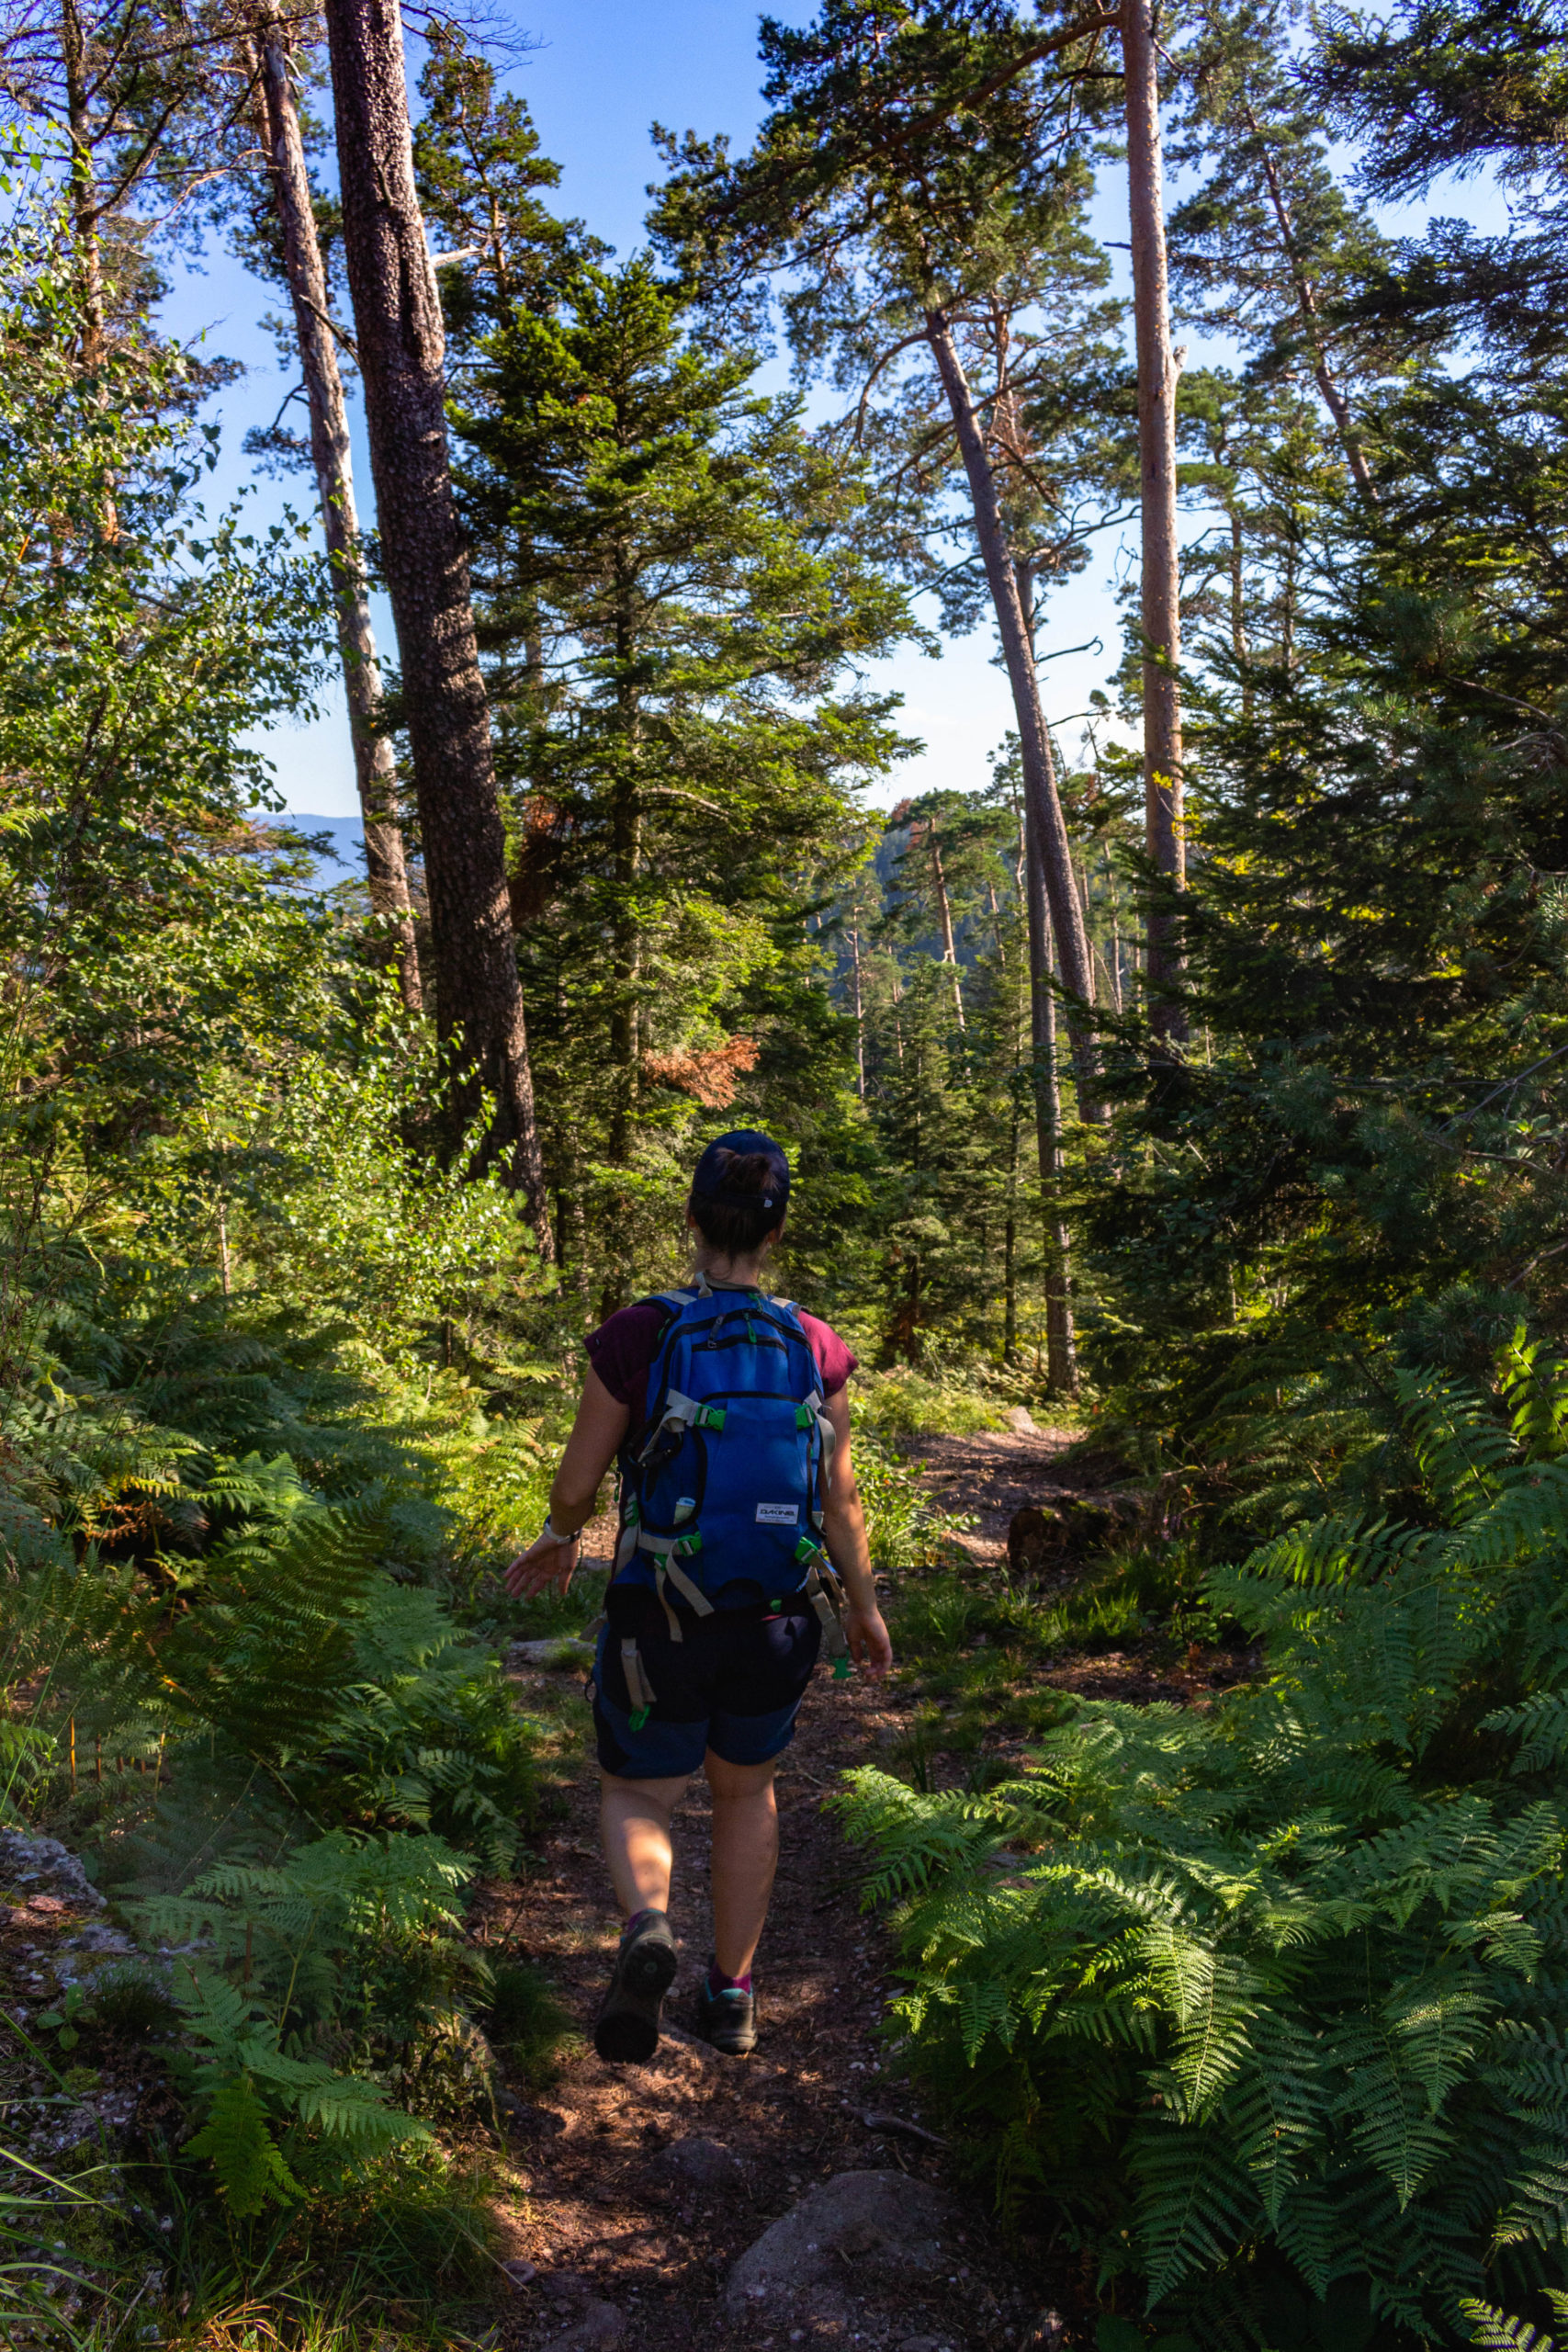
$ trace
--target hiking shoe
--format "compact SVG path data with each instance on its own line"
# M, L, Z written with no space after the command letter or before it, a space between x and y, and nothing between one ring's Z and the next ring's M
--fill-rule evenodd
M623 1933L607 1990L595 2023L593 2038L596 2051L604 2060L620 2063L641 2063L652 2057L659 2044L660 2006L679 1965L676 1948L667 1917L662 1911L647 1910Z
M757 2041L754 1995L738 1985L712 1992L705 1981L699 1987L697 1998L697 2029L702 2038L721 2053L735 2056L750 2055Z

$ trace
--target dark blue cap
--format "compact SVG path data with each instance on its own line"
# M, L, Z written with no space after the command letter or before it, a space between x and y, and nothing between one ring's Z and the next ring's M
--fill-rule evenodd
M733 1130L710 1142L700 1159L691 1184L694 1198L752 1203L765 1209L785 1210L790 1184L789 1161L781 1146L765 1133L755 1130ZM742 1192L724 1181L724 1171L719 1154L766 1155L771 1170L767 1189L763 1193Z

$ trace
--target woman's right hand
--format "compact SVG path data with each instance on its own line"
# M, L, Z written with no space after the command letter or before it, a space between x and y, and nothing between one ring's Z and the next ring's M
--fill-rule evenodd
M856 1665L873 1679L880 1679L887 1674L893 1664L893 1650L888 1630L879 1610L874 1605L861 1609L852 1603L845 1611L844 1626L851 1657Z
M512 1598L532 1599L550 1585L558 1585L563 1596L567 1591L580 1555L581 1536L559 1539L547 1529L506 1566L503 1580Z

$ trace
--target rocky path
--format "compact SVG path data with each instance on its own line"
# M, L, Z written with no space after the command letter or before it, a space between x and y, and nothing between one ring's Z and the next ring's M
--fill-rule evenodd
M819 1669L779 1783L784 1852L773 1910L757 1970L761 2039L750 2060L723 2060L686 2031L696 1980L708 1957L705 1792L694 1785L677 1824L677 1882L671 1909L683 1962L665 2014L674 2021L655 2060L644 2067L605 2065L585 2043L568 2058L553 2087L510 2116L510 2188L500 2210L513 2296L502 2344L569 2352L616 2346L628 2352L779 2352L786 2346L886 2347L893 2352L1019 2352L1061 2340L1054 2314L993 2240L981 2201L959 2195L908 2086L889 2075L881 2026L895 1986L887 1945L859 1910L854 1859L823 1803L843 1768L876 1757L903 1724L897 1700L860 1679L838 1684ZM538 1877L489 1889L474 1927L492 1960L528 1958L561 1988L587 2037L615 1937L596 1844L593 1775L586 1763L570 1792L569 1815L547 1842Z

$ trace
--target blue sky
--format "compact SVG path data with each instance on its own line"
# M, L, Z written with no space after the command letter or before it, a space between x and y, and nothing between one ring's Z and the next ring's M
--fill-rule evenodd
M563 166L558 202L626 254L639 243L647 184L657 175L649 124L727 132L743 142L760 119L755 8L746 0L602 0L592 9L562 0L524 0L517 26L537 44L512 78L529 103L546 151ZM879 797L941 786L976 789L987 779L987 757L1010 726L1010 707L988 629L947 643L938 662L909 647L869 672L873 684L904 695L903 729L926 744ZM239 448L247 426L269 421L292 379L280 374L275 345L258 322L273 298L216 248L200 270L180 267L165 312L170 329L244 363L247 373L222 396L223 459L208 496L209 505L243 490L251 472ZM1119 629L1113 583L1127 574L1134 549L1126 535L1101 542L1100 558L1059 593L1042 637L1042 653L1099 639L1104 652L1068 655L1045 668L1048 709L1055 721L1069 720L1114 664ZM331 695L314 723L277 730L265 743L289 808L335 818L355 811L355 789L341 698ZM1396 224L1414 226L1427 209L1492 217L1497 209L1487 190L1448 190ZM285 486L263 481L250 493L254 512L269 517L286 498L308 512L311 486L303 475ZM1097 227L1109 241L1127 236L1119 174L1107 172L1097 207ZM355 457L361 513L370 508L368 468L361 439ZM389 616L382 611L379 631L391 652ZM1079 730L1069 723L1062 730L1070 753ZM807 8L778 9L778 15L805 18Z

